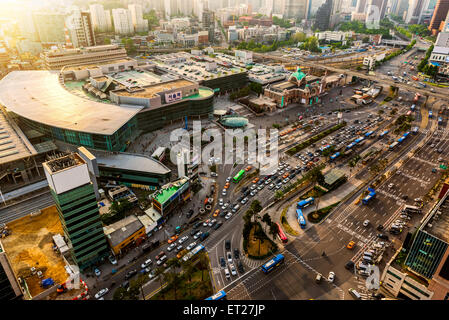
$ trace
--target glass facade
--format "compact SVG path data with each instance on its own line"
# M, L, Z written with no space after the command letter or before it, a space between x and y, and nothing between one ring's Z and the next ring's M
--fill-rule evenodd
M50 138L76 145L94 148L96 149L112 151L124 151L129 141L135 137L137 130L137 122L136 117L133 118L124 125L112 135L101 135L64 129L53 127L24 118L19 116L21 125L22 125L28 129L33 129L45 135Z
M82 271L97 262L109 254L108 246L105 238L92 184L85 185L58 195L51 190L54 199L57 207L60 220L67 238L69 239L73 248L72 252L72 257Z
M419 274L420 274L429 279L432 277L438 266L448 246L447 243L437 238L422 230L419 230L413 243L405 263L410 269Z
M117 181L117 182L125 184L125 185L138 184L158 187L168 182L171 173L163 174L159 174L148 172L142 172L144 171L135 172L116 168L108 167L99 167L100 177L100 181L106 182L109 180Z
M13 289L5 271L1 263L0 264L0 301L5 300L10 300L16 298L16 295Z

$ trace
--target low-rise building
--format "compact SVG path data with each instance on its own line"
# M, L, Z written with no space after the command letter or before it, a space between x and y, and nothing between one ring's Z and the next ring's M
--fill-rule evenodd
M121 220L103 228L108 242L114 254L120 256L128 250L135 245L139 245L146 237L145 227L139 219L135 215L131 215Z

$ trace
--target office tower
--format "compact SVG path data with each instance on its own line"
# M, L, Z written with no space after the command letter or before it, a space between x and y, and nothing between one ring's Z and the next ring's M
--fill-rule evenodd
M438 33L439 31L443 29L444 25L444 21L445 21L448 14L449 8L449 0L438 0L437 2L428 28L434 35Z
M33 20L33 16L31 12L27 11L23 13L23 19L19 19L18 21L18 25L19 31L21 36L29 40L34 41L38 41L39 39L37 31Z
M409 4L409 0L398 0L398 5L396 11L392 13L404 19L404 15L408 12Z
M131 4L129 5L128 6L128 10L129 10L131 14L131 18L135 33L136 32L144 32L148 31L148 20L144 19L143 20L142 6L137 4Z
M366 12L367 0L358 0L356 8L356 12L359 13L364 13Z
M449 32L449 11L445 19L445 21L444 21L441 29L443 29L440 31L445 32Z
M214 42L215 26L215 15L213 11L205 10L202 15L202 22L203 28L205 28L208 32L208 37L209 43Z
M0 241L0 301L11 300L16 298L22 295L19 285L16 279L11 266L10 262L4 249Z
M388 0L367 0L366 12L367 14L365 23L366 22L368 22L379 21L384 18L386 10Z
M411 0L410 3L405 20L406 24L414 24L418 23L419 17L422 11L422 10L425 0Z
M115 33L123 35L127 35L135 33L134 32L134 27L132 23L132 20L130 11L126 9L120 8L118 9L112 9L112 15L114 26Z
M38 12L33 14L33 18L34 22L39 38L40 42L44 44L61 44L65 43L65 17L63 14L53 13Z
M71 42L75 48L82 47L95 46L96 44L95 39L91 17L89 12L82 12L77 10L66 19L66 26L68 30Z
M305 19L307 11L307 0L285 0L284 16L287 18L290 18Z
M96 199L96 195L91 181L87 164L78 154L75 153L47 161L43 165L44 171L49 185L50 191L55 202L66 239L68 240L71 257L81 270L83 270L99 261L110 253L104 234Z
M164 0L164 7L165 19L169 19L172 13L171 8L171 0Z
M328 30L329 28L330 17L332 9L332 0L326 0L326 2L319 7L316 13L315 23L314 27L319 30L322 31Z

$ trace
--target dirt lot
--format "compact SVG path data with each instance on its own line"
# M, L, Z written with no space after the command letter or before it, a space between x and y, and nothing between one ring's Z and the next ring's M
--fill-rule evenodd
M33 266L38 270L42 271L43 275L42 279L51 278L57 283L61 283L66 281L68 277L64 267L64 262L60 254L53 251L53 245L52 236L58 233L63 234L63 231L56 208L54 206L42 210L41 214L33 217L27 216L14 221L8 224L12 234L2 240L4 246L12 265L12 267L17 277L22 277L26 280L31 296L35 296L44 290L40 286L40 280L37 275L32 275L30 269Z

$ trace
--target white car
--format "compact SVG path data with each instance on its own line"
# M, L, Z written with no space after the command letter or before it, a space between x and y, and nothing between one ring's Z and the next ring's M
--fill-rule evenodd
M167 261L167 256L165 255L161 257L160 258L157 262L157 264L158 266L162 264L166 259Z
M335 273L332 271L329 272L328 281L332 283L333 282L334 282L335 277Z
M256 183L255 185L254 183L250 188L250 190L255 190L257 187Z
M228 195L227 194L227 193L226 189L223 189L222 194L224 196Z
M242 198L241 204L244 204L248 202L248 198L246 196L243 200Z
M273 189L275 187L274 183L271 183L268 187L269 190Z
M178 244L181 244L188 240L188 236L185 236L181 238L178 242Z
M229 176L226 180L226 182L230 182L232 178L230 177Z
M221 206L222 206L224 202L223 203L223 198L220 198L218 203L220 207Z
M393 188L394 186L393 182L392 184L391 182L388 186L388 188Z
M363 226L366 227L369 225L370 221L368 220L366 220L363 222Z
M196 240L201 236L202 232L203 231L198 231L194 236L193 238Z
M228 279L230 279L230 274L227 268L224 269L226 279L230 280Z
M217 220L216 219L212 219L208 224L209 227L211 227L215 224Z
M95 298L98 299L99 299L104 296L104 295L108 293L109 289L107 288L103 288L105 289L102 289L98 292L95 294Z
M272 179L270 178L266 180L265 185L269 185L272 181Z
M231 252L229 251L226 253L228 264L232 264L233 261Z
M142 270L143 269L147 268L151 263L152 265L152 261L151 259L147 259L141 266Z
M258 186L257 189L258 190L262 190L263 189L265 185L263 184L262 184Z
M224 210L228 207L229 203L224 203L226 204L223 204L221 208L223 209L221 210Z
M252 190L254 191L251 191L250 195L253 196L255 196L257 194L257 190Z
M237 275L237 272L235 266L233 264L229 264L229 268L231 272L232 275L235 276Z
M192 242L192 243L188 245L186 249L190 251L192 249L196 246L196 242Z
M232 213L228 213L225 217L226 220L228 220L232 217Z
M116 258L112 255L111 254L108 258L110 262L112 265L116 265L117 263L117 262Z
M176 244L174 243L170 244L167 248L167 252L168 250L169 252L173 250L175 248Z

